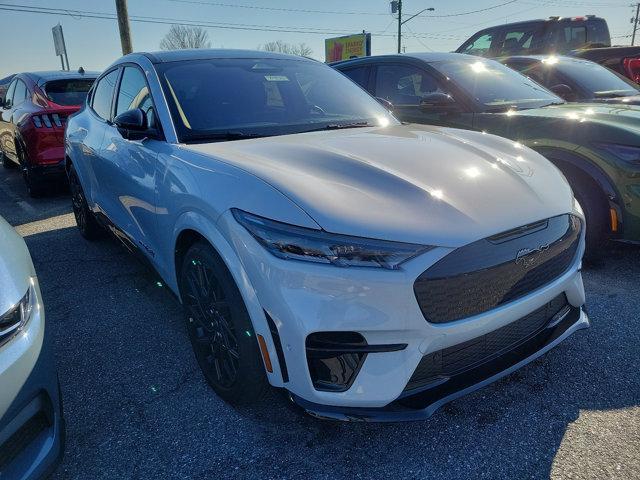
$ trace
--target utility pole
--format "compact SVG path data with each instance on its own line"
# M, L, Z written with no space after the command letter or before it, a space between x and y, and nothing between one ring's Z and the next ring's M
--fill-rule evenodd
M403 25L414 18L427 11L433 11L436 9L432 7L426 8L415 14L405 20L402 20L402 0L392 0L391 3L391 13L398 13L398 39L397 52L400 54L402 51L402 25Z
M634 24L632 38L631 45L634 46L635 42L636 32L639 18L640 10L640 3L637 4L635 19L634 20Z
M119 30L123 55L126 55L133 52L131 38L127 4L127 0L115 0L116 6Z
M397 49L397 53L400 54L401 53L402 35L402 0L398 0L397 8L398 16L398 28L397 43L398 41Z

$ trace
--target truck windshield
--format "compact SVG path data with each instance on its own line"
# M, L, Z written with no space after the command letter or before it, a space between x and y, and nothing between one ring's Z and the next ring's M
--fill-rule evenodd
M174 120L181 141L231 140L247 137L281 135L327 129L381 126L398 123L389 112L361 88L337 71L321 63L304 59L245 59L186 60L157 65Z
M532 108L564 102L561 98L524 76L507 67L492 60L464 58L464 60L454 61L432 62L431 66L440 71L486 110L495 110L507 107L520 108Z

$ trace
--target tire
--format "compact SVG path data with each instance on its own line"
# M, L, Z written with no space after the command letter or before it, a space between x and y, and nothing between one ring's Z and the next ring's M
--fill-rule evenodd
M80 182L74 167L71 164L68 174L69 182L69 186L71 194L73 211L78 228L82 236L86 239L92 241L101 238L105 232L96 219L93 213L89 208Z
M9 160L7 156L0 149L0 159L2 163L4 169L13 169L17 166L10 160Z
M268 391L269 386L255 333L243 300L234 280L223 261L212 247L204 241L199 241L190 247L184 256L180 269L179 283L185 314L186 325L197 361L207 381L215 392L227 402L233 405L247 405L261 400Z
M45 192L45 189L41 178L32 171L25 153L19 146L16 150L25 183L29 196L33 198L41 198Z
M601 259L605 247L609 239L608 210L608 206L606 200L599 187L593 181L586 177L582 176L573 176L569 178L575 196L582 208L584 212L586 220L586 243L584 259L590 262L596 262Z

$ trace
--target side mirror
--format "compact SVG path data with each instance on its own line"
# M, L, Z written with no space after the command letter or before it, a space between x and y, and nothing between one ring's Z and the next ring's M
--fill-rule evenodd
M551 86L550 89L553 93L566 100L570 100L574 98L574 93L571 87L565 84L556 84L558 85Z
M393 103L383 98L379 97L375 97L378 102L387 109L387 110L392 111L394 110L394 106Z
M123 137L129 139L139 139L154 134L149 131L149 126L147 116L143 110L138 108L123 112L115 117L114 123Z
M420 108L427 110L433 109L434 110L452 110L457 107L456 103L452 96L448 94L440 92L435 92L426 95L421 99L420 104Z

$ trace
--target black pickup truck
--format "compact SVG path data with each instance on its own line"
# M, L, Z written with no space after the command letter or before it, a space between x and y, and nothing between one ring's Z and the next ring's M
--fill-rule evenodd
M603 65L640 83L640 47L630 46L611 46L611 38L606 20L592 15L577 17L551 17L545 20L535 20L512 23L486 28L476 33L463 43L455 52L488 57L502 57L520 55L561 54L587 59Z

